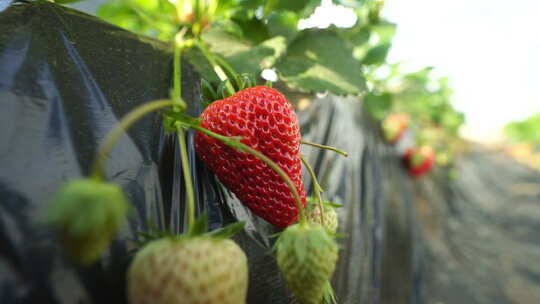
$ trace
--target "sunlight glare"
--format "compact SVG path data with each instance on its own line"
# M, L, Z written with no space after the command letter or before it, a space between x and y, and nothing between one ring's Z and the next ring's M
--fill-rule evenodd
M298 24L298 29L315 28L326 28L332 25L336 25L338 27L351 27L357 22L357 17L354 11L350 8L345 7L341 5L334 5L331 0L323 0L320 6L316 8L313 14L309 18L305 19L301 19Z

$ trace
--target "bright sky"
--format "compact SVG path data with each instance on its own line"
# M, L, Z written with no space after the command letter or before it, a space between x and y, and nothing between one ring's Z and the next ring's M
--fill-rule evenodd
M407 61L424 66L428 65L435 66L441 75L449 76L454 92L453 101L455 106L466 113L468 123L471 127L486 128L499 128L509 121L523 119L540 110L540 0L387 0L383 15L399 25L389 58L392 62Z
M454 90L453 105L467 115L468 130L481 131L474 137L481 137L498 129L508 122L523 119L540 111L540 0L386 0L383 16L398 24L398 28L389 57L389 62L406 62L416 67L434 66L439 75L449 77ZM300 22L299 28L316 26L327 27L332 23L338 26L351 26L355 19L344 7L332 5L331 0L323 0L322 5L309 19Z

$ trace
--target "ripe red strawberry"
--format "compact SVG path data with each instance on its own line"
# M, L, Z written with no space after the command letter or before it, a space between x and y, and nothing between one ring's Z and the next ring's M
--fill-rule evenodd
M404 114L391 114L383 120L382 126L385 139L391 143L397 142L401 138L405 131L409 123L409 119L408 115Z
M406 166L410 175L418 177L423 175L429 171L433 167L435 158L435 154L433 150L430 146L422 146L408 149L403 157Z
M274 89L263 86L258 86L243 90L230 97L213 102L201 114L201 126L216 133L227 136L241 136L243 143L262 153L274 161L292 180L305 207L305 193L301 175L300 142L300 131L294 109L284 96ZM238 151L207 135L197 132L195 140L195 148L201 159L218 178L226 186L254 213L274 225L280 227L285 227L296 221L298 212L293 196L286 184L272 169L254 156Z
M128 295L130 304L234 304L245 303L248 283L248 272L247 259L243 251L236 243L229 239L217 239L206 236L195 237L165 238L152 241L139 251L131 265L128 274Z

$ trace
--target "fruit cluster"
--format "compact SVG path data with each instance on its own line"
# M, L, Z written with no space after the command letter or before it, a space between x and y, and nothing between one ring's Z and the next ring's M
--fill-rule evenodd
M187 194L188 231L181 235L173 235L157 230L155 236L145 232L146 243L136 254L128 272L128 296L130 303L185 303L233 304L245 303L248 280L247 258L242 249L229 238L243 228L243 223L235 223L223 228L209 232L205 215L195 218L195 208L184 131L185 127L196 129L195 149L199 157L218 178L226 186L254 213L278 228L284 228L274 246L277 262L289 286L301 303L316 304L335 298L329 282L335 268L338 252L335 234L338 225L337 216L331 205L323 204L318 183L312 169L300 153L301 135L296 115L292 106L281 93L267 86L256 86L241 90L231 96L212 102L197 119L184 114L185 106L180 99L174 101L174 96L182 96L176 92L170 101L157 101L144 105L130 113L106 139L98 152L92 177L68 182L56 195L52 206L51 221L58 229L68 253L74 262L84 265L92 264L99 259L126 218L129 205L119 186L104 181L102 172L105 159L115 141L130 124L146 113L163 108L172 108L164 115L164 123L169 130L175 127L178 135ZM306 210L306 196L302 179L302 163L307 165L316 188L319 205L312 201ZM81 214L81 208L89 212Z
M239 200L256 215L282 230L274 247L277 264L298 301L304 304L336 302L330 282L338 257L338 246L335 238L338 227L338 217L333 204L322 200L322 190L312 169L300 153L300 144L307 144L334 151L346 156L346 152L330 147L303 142L294 108L281 93L267 86L255 86L234 71L237 67L226 61L232 57L259 73L262 66L276 66L282 74L303 73L302 77L288 77L288 85L310 92L328 91L339 94L360 94L363 90L363 80L359 78L343 87L340 81L327 77L317 67L304 72L288 62L296 62L302 52L312 61L311 50L323 44L330 52L317 53L317 57L331 56L326 60L319 59L340 77L361 68L352 51L345 48L341 35L333 33L306 35L300 40L310 51L287 52L276 49L273 56L260 57L261 46L278 45L282 38L254 47L248 47L239 54L217 55L218 50L230 50L221 45L223 40L219 31L203 39L203 30L211 30L218 14L230 15L216 0L176 1L174 22L164 27L163 37L174 38L174 87L170 99L151 102L129 113L106 140L98 152L93 177L67 183L54 198L50 221L56 226L72 261L86 266L98 260L126 219L129 203L119 187L106 182L102 172L105 160L113 144L130 125L149 112L166 109L163 119L166 130L177 133L186 192L188 230L180 235L171 235L163 231L142 232L145 243L136 253L128 273L128 296L130 303L236 304L245 303L248 285L248 262L243 250L229 238L244 228L242 222L209 232L205 216L195 217L194 194L186 148L185 129L195 129L195 149L200 159ZM198 118L188 116L181 92L181 55L184 50L202 77L203 104L209 104ZM433 148L410 148L402 157L411 176L420 176L432 169L434 158ZM384 119L382 127L385 139L396 144L404 135L409 124L408 115L394 114ZM307 200L302 177L302 163L310 174L314 188L314 200ZM289 5L268 0L263 9L251 15L270 16L271 9L285 8L290 15ZM368 10L369 27L380 22L379 15L382 3L376 3ZM137 11L136 15L158 23L164 18L154 18L131 4L127 11ZM378 60L369 57L378 46L368 52L362 64L377 64ZM164 1L165 5L155 5L171 14L170 1ZM207 81L216 76L221 82L217 89ZM256 22L241 22L250 28L253 24L266 25L260 19L252 19ZM340 64L332 67L336 53L341 58ZM206 90L212 97L204 99ZM292 29L295 37L297 29L295 24ZM299 82L295 78L312 80ZM211 37L220 38L213 43ZM207 60L194 60L200 56ZM301 51L304 46L294 46Z
M432 147L425 145L420 145L422 146L409 147L402 156L402 160L409 174L414 177L419 177L429 172L433 168L435 161L435 153ZM408 115L400 113L388 115L382 122L382 127L384 138L390 143L394 144L398 143L405 133L409 124L410 119Z

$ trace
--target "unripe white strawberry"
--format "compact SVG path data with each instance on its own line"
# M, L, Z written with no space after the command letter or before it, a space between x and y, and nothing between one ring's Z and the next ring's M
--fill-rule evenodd
M243 251L236 243L229 239L217 239L206 236L196 237L171 237L159 239L149 243L137 253L128 273L128 295L130 304L238 304L245 303L248 283L248 272L247 259Z

